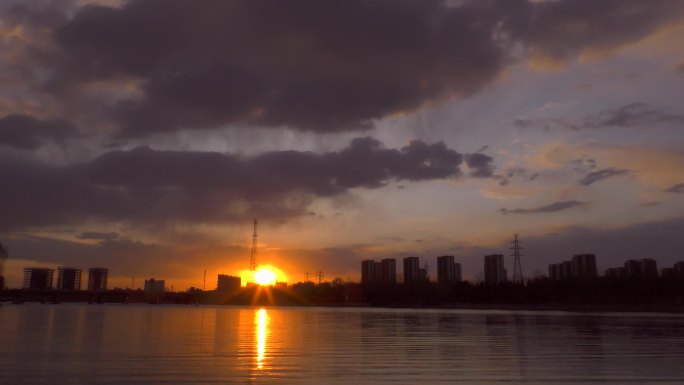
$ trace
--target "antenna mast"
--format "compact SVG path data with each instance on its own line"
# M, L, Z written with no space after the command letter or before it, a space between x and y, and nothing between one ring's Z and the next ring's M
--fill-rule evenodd
M3 276L4 272L4 264L8 257L8 252L6 248L4 247L2 243L0 243L0 278ZM2 290L2 288L0 285L0 290Z
M253 223L254 227L252 245L251 251L250 262L250 271L255 273L258 267L258 260L257 237L257 225L258 223L256 218Z
M511 249L512 251L513 249L514 263L513 282L520 284L524 283L524 280L522 272L521 261L521 254L520 250L524 250L520 245L521 242L518 238L519 234L514 234L514 238L512 242L513 246Z

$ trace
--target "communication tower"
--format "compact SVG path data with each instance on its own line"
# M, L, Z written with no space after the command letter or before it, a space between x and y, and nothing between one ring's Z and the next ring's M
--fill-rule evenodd
M521 242L518 238L519 234L514 234L514 240L510 243L514 246L510 249L513 250L514 263L513 282L521 284L525 282L522 273L521 261L520 257L522 255L520 251L524 249L520 245Z
M253 233L253 237L251 250L250 263L250 271L253 273L257 271L258 267L258 259L257 236L257 223L258 225L257 219L255 219L253 225L254 226Z
M0 243L0 277L2 277L4 273L4 266L5 262L8 257L8 252L6 248L4 247L2 243ZM2 289L1 285L0 289Z

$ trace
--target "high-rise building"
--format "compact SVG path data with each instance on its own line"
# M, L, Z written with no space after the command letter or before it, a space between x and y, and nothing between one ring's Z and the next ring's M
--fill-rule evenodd
M486 255L484 259L485 281L486 284L493 285L501 283L506 282L506 270L504 266L504 256L500 254L494 254L490 255Z
M81 269L70 267L58 267L57 290L81 290Z
M241 278L238 276L234 276L219 274L217 278L217 291L226 291L231 292L239 290L241 286Z
M108 274L108 268L89 268L88 285L88 291L94 291L107 290Z
M595 254L579 254L573 256L571 262L571 271L570 276L574 278L593 278L597 277L597 273L596 258Z
M363 260L362 263L362 283L365 284L380 283L382 275L381 268L381 263L373 260Z
M574 278L593 278L597 277L596 257L595 254L581 254L577 255L574 255L571 260L549 265L549 278L553 280L564 280Z
M165 280L159 280L152 278L144 280L144 291L150 293L163 293L165 290Z
M23 288L28 289L44 290L45 289L52 289L53 285L53 280L54 270L47 268L24 268L24 275Z
M454 256L441 256L437 258L437 281L441 284L452 283L461 281L461 265L454 262Z
M421 275L419 263L419 257L407 257L403 259L403 271L404 283L412 283L417 282L421 280Z
M684 261L680 261L680 262L675 263L673 267L675 275L677 276L684 277Z
M658 270L656 261L652 259L645 258L640 260L630 260L626 261L624 265L626 272L626 276L632 278L654 277L658 277Z
M392 258L387 258L380 261L381 278L380 278L383 283L396 283L397 279L396 278L396 259Z
M624 263L625 273L627 277L640 277L642 274L642 265L640 261L636 260L628 260Z
M658 276L658 272L657 263L654 259L650 259L646 258L641 260L642 268L641 268L643 276L646 277L656 277Z

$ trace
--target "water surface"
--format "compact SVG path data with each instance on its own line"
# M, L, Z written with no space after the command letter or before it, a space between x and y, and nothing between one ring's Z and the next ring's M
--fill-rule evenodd
M409 384L478 383L681 383L684 379L684 316L651 314L588 314L556 312L319 308L258 308L131 305L33 304L15 305L5 304L0 309L0 384L228 384L232 383Z

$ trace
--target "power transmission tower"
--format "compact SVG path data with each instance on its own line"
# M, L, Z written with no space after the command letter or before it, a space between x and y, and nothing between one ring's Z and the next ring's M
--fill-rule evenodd
M4 273L4 264L8 257L8 251L0 242L0 277L2 277ZM0 286L0 291L4 288Z
M256 271L258 267L258 260L257 237L257 223L258 225L257 219L255 219L253 224L254 228L253 233L253 237L251 250L250 263L250 270L252 273L256 272Z
M309 272L305 272L305 283L311 282L310 281L309 276L310 278L310 274Z
M205 269L204 268L203 282L203 286L202 291L205 291L206 289L206 274L207 270Z
M522 255L520 251L524 249L519 244L523 242L518 239L519 234L514 234L514 238L512 242L513 246L511 249L512 251L513 249L514 263L513 282L520 284L524 283L523 273L522 272L521 261L520 257Z
M323 280L324 275L323 271L319 270L317 273L318 284L321 284Z

